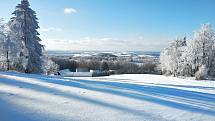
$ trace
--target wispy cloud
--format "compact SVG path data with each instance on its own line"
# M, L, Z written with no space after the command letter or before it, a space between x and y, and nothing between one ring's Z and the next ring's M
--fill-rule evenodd
M168 40L166 39L161 39L157 40L145 41L141 36L140 38L138 37L135 39L125 40L127 39L109 38L99 38L85 37L85 38L77 40L71 40L53 39L43 38L43 43L46 47L47 50L92 50L111 51L138 51L136 50L145 51L157 51L161 50L168 44Z
M72 8L64 8L64 14L75 14L79 12L75 9L73 8Z
M64 30L60 28L50 27L48 28L42 28L38 31L44 32L48 32L52 31L61 32Z

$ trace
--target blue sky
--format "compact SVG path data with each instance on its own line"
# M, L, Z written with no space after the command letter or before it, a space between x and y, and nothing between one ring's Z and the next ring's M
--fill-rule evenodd
M215 27L215 16L213 12L215 11L215 0L30 0L31 8L35 10L39 19L41 29L39 31L43 40L42 44L46 45L46 49L51 50L96 50L119 51L133 50L154 51L159 51L168 45L168 42L173 40L176 36L190 36L194 30L199 28L200 24L209 22ZM21 1L19 0L1 0L0 9L0 17L4 17L7 22L10 18L15 6Z

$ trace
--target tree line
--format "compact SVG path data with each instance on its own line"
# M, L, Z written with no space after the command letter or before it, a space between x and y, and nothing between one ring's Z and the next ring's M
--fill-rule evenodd
M52 59L55 63L59 65L59 68L60 70L69 69L72 71L76 71L74 70L78 67L88 68L90 70L99 70L103 71L112 70L114 71L114 74L161 74L158 63L150 62L145 62L144 64L138 65L138 64L126 61L122 61L114 60L116 61L110 60L100 60L102 61L92 59L84 60L83 59L79 60L75 60L67 58L56 57L52 57Z

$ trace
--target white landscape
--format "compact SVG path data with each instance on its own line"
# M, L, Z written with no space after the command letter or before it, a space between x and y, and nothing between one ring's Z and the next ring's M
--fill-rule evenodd
M172 77L167 77L159 75L118 75L107 77L85 78L80 77L74 78L49 77L47 76L22 74L14 72L0 72L0 117L1 121L215 121L215 82L213 81L180 79Z
M215 121L215 31L214 27L215 17L212 11L215 11L215 0L188 0L184 1L178 0L86 0L45 0L41 1L35 0L3 0L0 5L0 121Z

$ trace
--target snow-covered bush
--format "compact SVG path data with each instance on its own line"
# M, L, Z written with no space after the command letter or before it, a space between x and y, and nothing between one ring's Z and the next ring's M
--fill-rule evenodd
M195 76L196 80L203 80L207 78L208 71L208 67L207 69L206 65L202 65L199 69L200 70L196 72Z
M48 75L57 73L57 72L59 68L60 67L49 58L46 56L44 56L44 57L43 61L44 59L43 66L43 74Z

